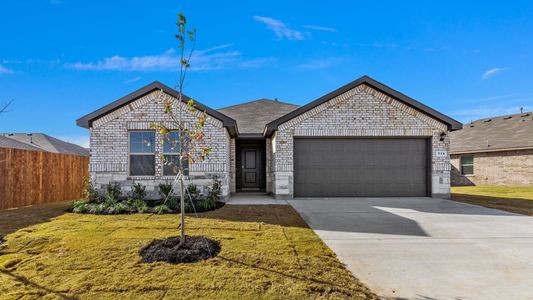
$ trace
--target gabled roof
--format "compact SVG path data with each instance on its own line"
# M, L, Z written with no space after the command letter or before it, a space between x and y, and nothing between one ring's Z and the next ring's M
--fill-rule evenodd
M387 86L367 76L364 76L315 100L279 118L267 124L264 131L265 136L269 136L282 124L336 97L362 84L365 84L420 111L448 125L449 130L457 130L462 128L462 124L459 122L423 104Z
M43 150L37 147L21 142L17 141L18 140L13 139L3 136L0 135L0 148L9 148L25 150L39 151L43 151Z
M3 137L15 141L15 142L22 143L33 148L29 148L26 150L36 150L36 148L42 151L75 155L84 156L89 156L89 150L78 145L70 143L63 141L42 133L11 133L7 134L2 134Z
M219 109L217 110L236 120L239 128L239 134L255 134L261 136L266 124L298 108L299 106L292 104L282 102L277 100L263 99L252 101Z
M494 117L477 120L464 125L462 130L455 131L450 134L450 153L464 153L487 152L517 149L533 149L533 112Z
M89 114L82 117L76 121L77 125L82 127L89 128L93 121L109 113L134 101L156 90L162 90L166 93L178 99L179 92L157 81L156 81L148 85L115 101ZM234 120L215 110L210 108L195 100L195 106L199 111L204 111L209 115L223 122L223 126L227 128L231 136L235 136L237 133L237 124ZM182 102L186 103L191 99L183 94Z

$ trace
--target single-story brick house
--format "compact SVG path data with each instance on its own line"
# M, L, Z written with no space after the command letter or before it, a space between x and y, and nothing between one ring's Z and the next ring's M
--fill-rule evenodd
M452 169L451 173L452 185L462 186L467 185L533 185L533 112L524 113L480 119L464 125L463 129L450 134L451 144L450 149Z
M463 125L451 118L368 77L364 76L301 107L273 100L262 99L216 110L196 102L197 112L187 112L187 120L193 120L198 111L205 111L209 116L205 128L205 140L213 150L208 159L189 166L188 180L200 186L209 185L215 175L222 183L222 194L226 199L233 193L247 191L265 191L279 198L308 197L406 196L427 196L448 197L450 192L449 131L458 130ZM163 102L170 99L176 101L178 93L157 81L77 120L78 125L90 129L91 164L90 170L93 181L99 188L111 181L118 182L127 189L135 182L140 182L153 192L159 183L172 178L162 165L161 155L171 155L161 142L162 136L149 126L154 122L170 123L163 111Z

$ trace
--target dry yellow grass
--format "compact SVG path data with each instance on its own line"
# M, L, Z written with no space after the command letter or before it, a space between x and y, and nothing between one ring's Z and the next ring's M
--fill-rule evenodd
M222 250L216 258L193 264L174 265L163 263L144 264L140 262L139 250L155 238L164 238L177 235L178 216L145 214L109 216L66 214L57 217L48 222L23 228L3 238L7 241L0 253L0 299L66 298L93 299L197 299L201 298L220 299L292 299L343 298L376 299L374 295L345 269L335 256L309 228L305 227L290 206L272 207L266 223L240 221L239 213L243 220L269 213L266 206L263 213L249 207L227 206L218 211L204 214L199 218L187 218L189 235L204 235L221 242ZM274 215L276 211L284 211L278 216Z

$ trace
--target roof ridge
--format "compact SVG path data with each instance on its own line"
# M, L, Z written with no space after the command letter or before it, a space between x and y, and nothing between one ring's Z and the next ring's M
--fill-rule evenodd
M286 102L278 100L271 99L265 98L261 98L259 99L253 100L240 103L231 105L226 107L219 108L216 110L221 110L231 108L238 106L252 103L262 101L269 101L283 104L295 106L299 106L299 105Z
M491 119L497 119L501 118L504 119L508 117L512 117L526 115L526 114L533 115L533 111L526 111L528 112L524 112L513 114L507 114L494 116L477 119L466 123L464 124L469 124L483 121Z

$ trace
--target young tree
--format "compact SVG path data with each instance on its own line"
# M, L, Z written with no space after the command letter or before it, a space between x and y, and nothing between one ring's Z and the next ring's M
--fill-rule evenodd
M196 29L187 30L187 18L180 12L176 24L178 32L175 36L178 44L179 62L179 75L178 82L175 88L178 92L177 102L172 98L165 97L164 92L160 90L160 99L164 99L164 115L169 116L172 124L168 126L163 122L156 124L152 124L152 127L157 129L163 137L163 142L171 143L178 150L177 159L168 159L162 156L163 163L168 166L171 166L176 176L173 183L178 182L180 187L181 233L180 243L185 244L185 196L186 188L184 182L184 176L190 164L201 161L207 158L212 149L205 145L203 129L207 118L206 112L201 112L197 110L193 99L189 99L185 105L183 101L185 97L183 93L184 84L194 50L196 41ZM188 116L193 115L195 120L191 121L190 117L186 118L184 110L188 110ZM177 139L170 134L177 131ZM169 193L165 202L167 201L171 193Z
M10 101L1 106L0 107L0 114L3 113L8 112L8 107L12 104L13 100Z

